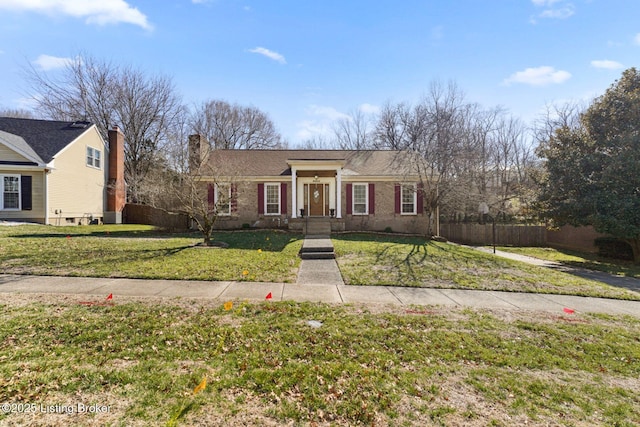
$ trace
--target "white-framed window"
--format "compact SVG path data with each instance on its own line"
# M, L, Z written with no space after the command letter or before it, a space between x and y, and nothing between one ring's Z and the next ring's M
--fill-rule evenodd
M281 203L280 204L281 197L280 193L281 187L280 183L265 183L264 187L265 195L264 199L265 201L265 207L264 211L266 215L279 215L280 211Z
M94 167L100 169L101 167L101 151L92 147L87 146L87 150L86 163L87 166Z
M215 195L214 201L215 205L218 215L227 216L231 215L231 184L220 184L216 183L214 195Z
M408 215L417 213L417 199L416 184L403 184L401 187L401 214L405 214Z
M364 183L354 183L352 186L352 211L354 215L364 215L368 214L368 202L369 198L368 189L368 184Z
M20 175L0 175L0 210L20 210L21 193L20 192L21 188Z

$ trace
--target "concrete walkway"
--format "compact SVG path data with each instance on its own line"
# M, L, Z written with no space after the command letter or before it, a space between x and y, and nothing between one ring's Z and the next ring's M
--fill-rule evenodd
M632 277L618 276L604 272L575 267L554 261L544 260L538 258L497 250L494 255L530 264L553 269L583 278L601 282L614 286L628 289L636 292L640 292L640 280ZM486 247L468 246L471 248L488 253L493 253L493 249Z
M320 285L306 286L298 284L271 283L188 281L67 277L14 275L0 274L0 295L4 293L70 294L86 296L86 301L103 301L107 295L113 294L113 301L117 303L120 297L206 298L222 301L239 300L264 301L266 296L271 292L273 302L286 300L337 303L391 304L405 306L419 306L468 307L489 309L540 311L553 312L564 315L563 308L573 309L576 313L585 312L640 316L640 301L627 301L598 298L542 294L489 291L393 287L333 285Z
M297 285L306 285L317 286L321 285L340 286L345 284L335 258L326 259L302 259L299 269L297 280ZM333 245L331 239L326 236L310 236L305 238L303 245L303 250L313 251L317 248L324 250L331 248L331 254L333 257Z

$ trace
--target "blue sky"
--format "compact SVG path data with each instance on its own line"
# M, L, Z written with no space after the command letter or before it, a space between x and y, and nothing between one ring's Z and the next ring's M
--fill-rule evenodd
M29 63L49 73L82 51L97 58L130 65L147 73L171 76L186 105L195 105L212 98L257 107L267 112L285 138L293 145L315 135L329 135L332 121L358 109L374 113L385 101L417 103L434 81L454 81L470 101L488 108L502 106L528 123L538 116L548 102L587 101L604 92L626 69L640 64L640 0L456 0L352 1L165 0L0 0L0 108L28 108L26 86L20 70Z

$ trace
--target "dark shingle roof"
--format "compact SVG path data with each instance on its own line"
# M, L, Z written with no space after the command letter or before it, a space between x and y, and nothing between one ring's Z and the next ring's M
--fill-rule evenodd
M288 163L298 161L328 161L335 160L344 162L343 173L347 175L380 176L400 176L408 173L412 166L406 153L392 150L245 150L215 150L210 154L209 163L211 169L223 175L264 176L291 176L291 169Z
M70 122L16 118L4 117L0 117L0 130L22 137L29 145L41 158L45 163L49 163L57 153L85 132L92 125L87 122Z

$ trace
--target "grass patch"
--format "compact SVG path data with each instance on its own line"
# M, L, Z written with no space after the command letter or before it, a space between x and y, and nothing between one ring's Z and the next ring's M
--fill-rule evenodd
M377 285L473 289L549 293L640 300L640 294L628 290L607 285L603 283L577 277L564 273L495 256L453 244L436 242L417 237L408 237L380 235L350 234L333 237L337 260L346 283L354 285Z
M0 269L7 273L160 279L213 280L261 281L268 282L295 282L299 261L297 254L302 244L301 235L270 231L232 232L219 232L214 234L214 239L227 243L230 247L226 249L194 247L201 239L197 233L171 234L162 233L148 226L131 225L111 226L99 226L58 227L32 226L0 227Z
M368 307L286 302L254 304L238 303L228 312L218 303L149 300L104 307L83 307L72 300L43 302L43 297L10 296L0 307L0 401L72 406L79 402L111 406L109 413L66 415L46 414L0 414L0 423L56 423L130 425L165 424L181 407L190 406L182 421L187 425L242 425L329 423L336 425L484 425L491 418L499 425L549 425L631 425L640 418L640 371L639 318L581 315L582 323L566 322L554 315L541 313L509 313L468 310L434 309L430 315L410 315L400 308L374 311ZM206 376L208 387L196 396L191 392ZM322 326L314 329L305 323L310 319L322 321Z
M636 278L640 278L640 266L630 261L616 260L599 256L597 254L593 254L567 250L550 248L528 247L500 247L499 249L506 252L516 253L550 261L554 261L571 266L593 270L606 272L610 274Z

